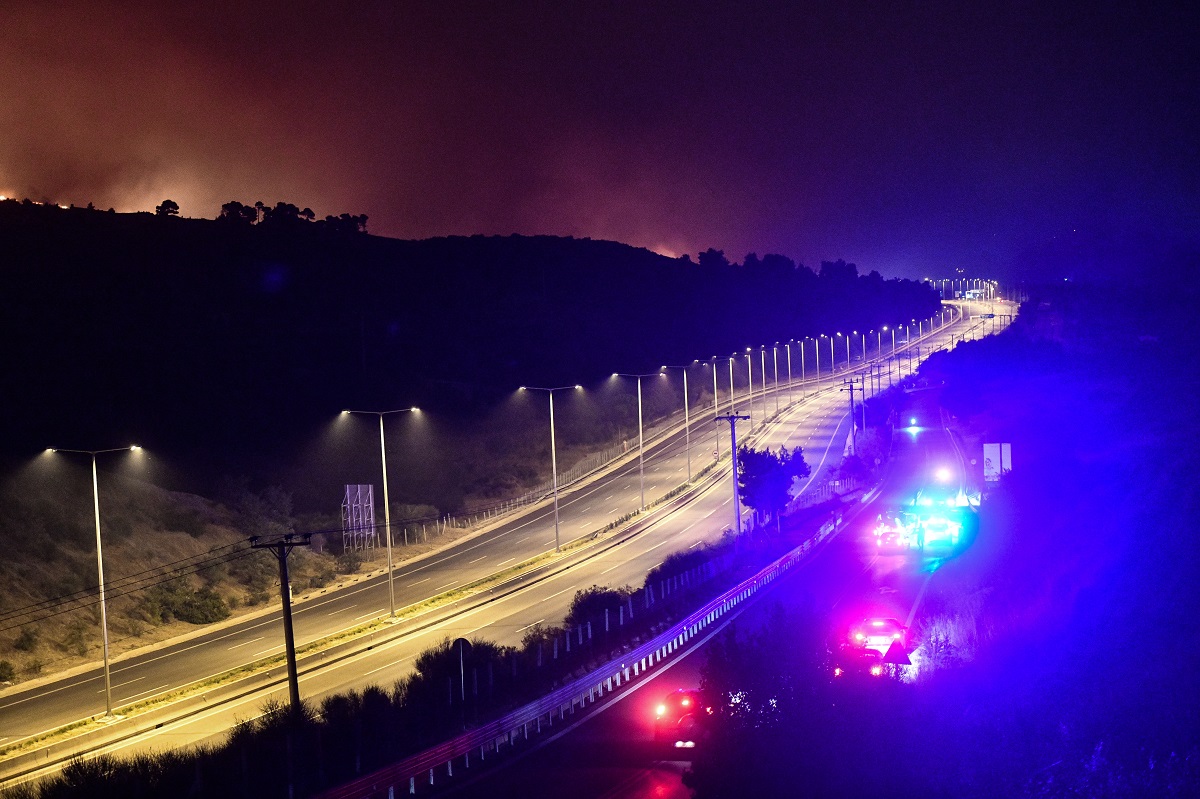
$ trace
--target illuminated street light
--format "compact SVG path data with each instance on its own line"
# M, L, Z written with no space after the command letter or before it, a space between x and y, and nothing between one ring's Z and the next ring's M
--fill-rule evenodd
M748 370L749 392L749 408L748 412L750 429L752 432L754 427L753 420L753 412L754 406L753 387L752 348L746 347L746 353Z
M550 388L520 386L519 391L546 391L549 397L550 436L551 446L552 468L553 503L555 532L555 551L560 552L560 533L558 487L557 480L556 453L553 396L553 392L570 389L583 390L581 385Z
M779 393L778 346L778 341L773 346L774 391L775 395L775 406L776 414L778 414L780 409L779 402Z
M612 378L623 377L636 378L637 383L639 449L639 472L640 494L641 499L639 510L645 510L646 506L644 490L644 451L642 386L641 382L643 377L667 377L663 372L654 372L656 373L637 374L613 373Z
M390 507L388 491L386 448L384 433L384 416L400 413L419 413L419 408L413 407L380 412L374 411L342 410L342 414L374 415L378 417L381 453L383 500L385 515L385 536L388 574L389 602L389 615L392 619L396 618L395 597L394 592L393 543L392 530L390 520ZM405 529L405 544L408 545L407 529Z
M728 358L728 366L730 385L730 414L735 413L735 402L734 379L734 359L736 356L736 352Z
M760 349L760 365L761 369L760 376L762 390L761 394L763 403L763 424L765 425L768 413L767 410L766 383L765 352L765 346Z
M714 405L714 422L720 417L717 366L718 359L716 355L711 358L712 364L713 387ZM720 446L720 439L719 434L715 436L716 446L714 450L714 460L719 462Z
M113 718L111 687L109 641L107 626L106 601L102 549L96 456L100 454L129 451L140 451L141 447L137 445L92 451L71 449L53 448L47 450L51 453L62 453L85 454L90 456L91 463L96 539L96 549L103 650L103 665L106 711L106 718Z
M801 372L802 400L806 397L805 374L804 342L807 338L799 340L800 352ZM819 379L819 373L818 375L818 381Z
M681 371L683 378L684 412L685 418L685 445L687 465L688 482L692 482L692 475L690 457L690 426L688 396L687 365L665 365L660 368L664 370L671 368L675 368Z
M790 346L794 341L794 339L787 342L787 361L788 383L788 404L791 405L794 401L792 371L792 362Z

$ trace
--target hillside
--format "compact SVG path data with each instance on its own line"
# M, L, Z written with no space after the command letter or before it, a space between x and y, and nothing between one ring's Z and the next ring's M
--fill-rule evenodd
M2 389L10 404L0 429L10 457L22 458L52 443L136 441L170 457L175 468L212 474L268 472L271 462L293 457L299 443L343 407L388 408L417 404L456 418L474 418L523 383L554 385L586 382L615 371L636 372L834 329L863 329L931 314L937 307L936 296L923 285L844 273L822 276L779 257L744 266L676 260L614 242L519 236L397 241L296 221L256 224L60 208L0 201L0 271L11 299L0 325L5 368Z

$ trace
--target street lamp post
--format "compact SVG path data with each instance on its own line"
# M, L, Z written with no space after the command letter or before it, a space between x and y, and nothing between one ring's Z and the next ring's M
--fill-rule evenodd
M581 385L550 388L520 386L520 391L544 391L548 393L549 400L550 437L551 447L552 472L553 506L555 533L555 551L560 552L560 530L556 454L553 395L555 391L571 389L582 390Z
M830 344L830 365L831 387L833 384L836 371L834 337L835 336L829 336Z
M734 386L734 358L736 354L729 356L728 362L728 366L730 386L730 412L735 413L735 406L736 402Z
M140 451L140 447L136 445L92 451L86 450L51 448L50 452L85 454L90 456L92 478L98 582L102 635L104 687L106 707L106 718L113 718L110 665L109 639L107 625L106 602L98 491L97 455L107 453L127 451Z
M377 415L379 422L379 430L381 454L383 500L385 516L385 538L388 574L389 602L389 617L394 619L396 615L394 586L393 545L392 530L390 520L390 507L388 489L386 451L384 432L384 417L391 414L413 412L419 412L418 407L413 407L380 412L372 411L343 410L343 414ZM407 530L405 530L405 542L407 546Z
M896 346L895 335L896 331L895 327L891 327L891 349L889 355L889 362L888 366L889 372L889 386L894 385L891 370L891 363L896 360L895 353ZM897 361L897 371L899 366Z
M760 364L761 370L760 375L760 380L762 389L761 393L763 405L763 411L762 415L764 425L768 414L767 410L766 383L765 352L765 346L760 349Z
M664 365L661 369L675 368L679 369L683 377L684 411L685 423L685 445L688 480L689 484L692 480L692 475L690 457L690 428L689 411L687 370L688 366L684 365L678 365L674 366Z
M749 393L749 411L748 409L750 430L753 431L753 411L754 407L753 388L752 350L748 347L746 353L748 369Z
M778 414L780 409L779 402L779 388L778 384L779 380L778 359L778 341L773 345L773 366L774 382L775 404L776 414Z
M801 374L802 394L802 399L806 398L805 377L805 367L804 344L804 338L799 341L800 352Z
M713 390L714 398L714 422L719 417L720 413L719 409L718 388L717 365L717 359L715 355L712 359ZM714 460L719 462L719 456L720 444L719 433L716 437L716 446L714 450Z
M792 393L792 342L797 340L793 338L788 338L787 343L787 404L792 404L796 399Z
M661 371L656 373L637 374L614 373L612 377L627 377L636 378L637 384L638 422L639 444L639 468L640 502L639 510L645 510L646 506L644 490L644 446L643 423L642 382L643 377L659 376L666 377Z
M817 373L816 382L816 389L815 394L821 394L821 336L819 335L812 340L812 360L815 361Z

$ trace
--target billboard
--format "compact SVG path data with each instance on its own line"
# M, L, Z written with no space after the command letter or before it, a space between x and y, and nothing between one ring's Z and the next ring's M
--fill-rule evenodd
M1011 455L1011 443L984 443L983 448L983 466L985 482L995 482L999 480L1002 474L1012 470Z

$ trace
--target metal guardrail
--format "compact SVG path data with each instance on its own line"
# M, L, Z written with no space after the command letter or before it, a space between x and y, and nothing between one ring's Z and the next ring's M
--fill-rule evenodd
M542 726L553 727L556 714L560 721L577 707L586 707L622 685L638 678L674 655L691 639L799 563L819 544L836 530L841 521L840 516L823 524L816 534L754 575L708 603L653 639L545 696L510 712L501 718L351 782L318 795L320 799L371 799L384 796L393 799L398 789L411 794L442 779L453 778L456 763L469 769L472 754L483 760L488 756L542 731Z

